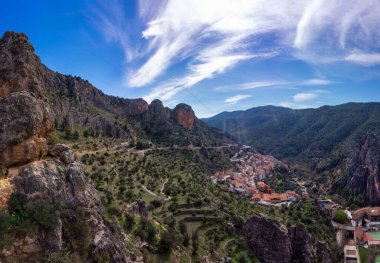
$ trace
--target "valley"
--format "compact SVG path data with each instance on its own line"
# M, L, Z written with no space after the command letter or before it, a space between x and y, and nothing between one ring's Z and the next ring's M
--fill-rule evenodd
M377 104L351 106L354 110L348 111L345 105L316 114L310 110L300 111L273 107L257 109L223 120L226 113L204 121L197 118L191 106L182 103L170 109L157 99L149 103L141 99L125 99L107 95L81 78L55 72L43 65L25 34L7 31L0 41L0 262L198 262L261 262L265 263L316 262L341 262L346 250L344 245L359 246L362 255L365 248L371 257L377 253L371 242L378 237L373 231L378 218L376 213L358 212L368 205L378 205L379 155L377 137ZM320 120L314 120L316 115L324 120L332 115L331 120L322 128ZM363 238L351 238L361 232ZM360 113L359 117L351 118L356 111ZM371 108L368 114L362 108ZM346 124L337 120L349 120ZM245 123L253 124L246 128Z

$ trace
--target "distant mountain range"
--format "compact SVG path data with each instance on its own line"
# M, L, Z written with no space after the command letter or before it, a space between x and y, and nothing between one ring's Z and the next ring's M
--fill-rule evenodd
M278 158L302 162L314 170L321 171L334 167L351 154L355 145L361 141L369 133L380 134L380 103L349 103L336 106L325 106L315 109L305 109L295 110L283 107L267 106L252 108L244 111L224 112L210 118L202 119L208 124L231 134L241 143L253 146L259 151L267 154L271 154Z

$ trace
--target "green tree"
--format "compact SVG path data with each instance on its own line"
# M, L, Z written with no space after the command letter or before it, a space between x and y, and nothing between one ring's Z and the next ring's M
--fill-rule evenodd
M337 222L343 224L347 223L349 219L348 218L346 214L343 209L338 209L338 212L337 210L335 218Z
M10 218L8 214L4 211L1 208L0 211L0 248L4 247L5 239L10 223Z

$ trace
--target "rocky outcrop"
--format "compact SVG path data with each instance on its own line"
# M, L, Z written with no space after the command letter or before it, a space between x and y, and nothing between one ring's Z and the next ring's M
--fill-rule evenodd
M134 202L127 207L127 212L131 214L139 216L146 217L148 216L148 212L146 206L145 201L141 200L138 200Z
M363 141L363 143L357 146L347 164L347 173L350 180L348 186L351 191L358 193L365 193L368 200L371 205L380 205L380 146L378 140L376 136L372 134L368 134Z
M121 229L112 229L107 226L101 215L103 209L98 192L92 186L86 182L84 172L80 163L62 158L62 156L73 155L70 150L66 150L60 153L61 157L57 157L27 164L14 179L15 191L26 198L27 202L35 202L43 200L53 205L60 205L66 212L59 212L59 221L55 229L49 231L45 229L38 229L35 235L21 241L17 239L11 247L7 247L3 253L6 258L18 258L22 253L22 257L26 259L34 253L39 251L50 252L60 252L64 247L64 242L69 243L71 240L65 240L63 233L68 225L63 225L62 222L67 222L69 215L67 211L82 209L84 210L84 216L90 230L88 234L89 244L82 244L89 247L90 262L98 262L98 258L106 253L110 258L112 262L128 262L125 251L122 237L116 232L121 233ZM64 147L58 146L56 147L61 149ZM34 240L31 243L29 239Z
M0 168L16 164L28 162L39 158L46 155L47 149L46 138L53 127L50 111L42 101L36 98L30 93L26 91L12 93L7 97L0 100Z
M315 262L315 260L324 258L321 262L327 263L331 262L328 252L326 254L326 249L319 244L314 245L310 235L302 224L299 224L288 229L288 230L277 221L272 219L261 216L254 216L243 224L243 229L250 247L260 261L264 263L295 263L297 262L302 263ZM324 255L319 255L317 251L323 251Z
M169 119L170 115L170 109L164 107L163 103L159 100L157 99L152 101L148 108L143 117L145 122L146 122L167 123Z
M178 104L173 110L172 115L175 121L179 124L185 128L190 130L193 128L196 118L191 106L184 104Z
M41 69L42 65L38 57L34 53L34 47L29 43L26 35L22 33L19 34L8 30L0 40L0 99L8 96L13 92L25 91L27 90L37 94L41 95L42 91L41 80L39 77L41 73Z

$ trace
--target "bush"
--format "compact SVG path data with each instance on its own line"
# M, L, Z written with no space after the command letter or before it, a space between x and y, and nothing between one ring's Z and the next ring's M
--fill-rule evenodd
M140 150L144 149L148 149L150 146L148 141L143 140L139 140L136 144L136 146L135 144L136 149Z
M48 140L48 144L50 145L53 145L59 143L60 140L59 139L57 135L53 134L53 136L52 134Z
M62 210L61 214L63 223L63 235L64 239L67 243L70 250L74 252L78 252L82 255L86 254L88 247L89 226L85 218L85 213L84 209L80 208L67 208Z
M161 206L162 206L162 201L158 200L152 200L150 203L150 204L153 208L157 208Z
M14 146L22 143L23 141L23 139L18 137L11 139L9 143L11 146Z
M128 213L124 216L123 228L128 231L132 229L134 224L135 224L135 220L133 216L134 215L132 215Z
M17 193L12 193L8 201L8 209L12 217L11 220L12 228L16 233L23 234L30 232L32 224L36 224L42 229L48 231L52 231L56 227L58 223L59 211L59 207L48 203L47 201L42 200L34 202L28 202L25 195L15 192Z
M338 212L337 210L335 218L338 223L344 224L348 222L348 218L346 214L343 209L338 209Z
M155 238L156 232L156 230L153 225L149 220L145 218L141 218L140 224L139 225L135 232L135 235L139 237L143 240L148 242L149 243L153 243Z
M26 208L27 212L32 219L32 221L36 223L43 229L47 231L52 231L58 224L59 215L58 208L50 204L43 200L32 203L27 203Z
M169 253L172 247L175 242L175 233L172 231L164 231L163 233L162 231L160 238L159 246L158 248L160 253Z
M10 218L8 214L4 211L1 208L0 210L0 249L4 246L6 238L7 233L10 225Z

